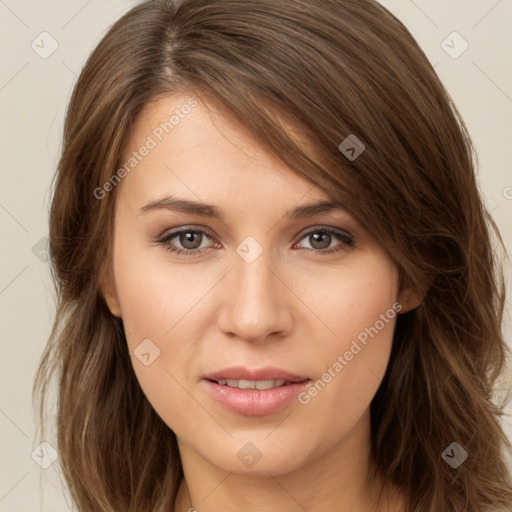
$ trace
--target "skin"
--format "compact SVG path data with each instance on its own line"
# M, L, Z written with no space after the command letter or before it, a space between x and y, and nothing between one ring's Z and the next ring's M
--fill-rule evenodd
M349 349L352 341L398 301L404 313L419 303L411 290L398 290L398 269L384 250L347 211L337 209L308 218L288 219L288 210L328 198L256 142L250 133L218 108L209 111L200 103L118 184L113 247L113 273L102 288L111 313L122 318L135 373L151 405L177 436L185 477L178 496L176 511L187 511L192 504L199 512L244 510L249 511L404 511L397 498L386 487L383 501L377 506L378 479L369 485L365 477L371 467L369 407L388 365L396 316L306 405L294 400L290 406L271 415L248 417L226 410L209 395L201 379L207 373L236 365L258 368L271 365L317 380ZM168 115L187 102L189 96L172 95L147 106L134 127L126 151L127 160ZM213 205L224 213L223 220L162 208L141 212L143 206L168 195ZM195 242L205 252L193 255L178 255L165 250L172 244L183 249L183 238L176 236L167 245L156 241L162 234L181 227L206 230L211 236ZM326 250L311 237L325 226L354 236L351 246L333 236ZM264 251L254 262L248 264L235 250L248 235L254 238ZM147 367L133 353L145 338L159 348L161 354ZM250 469L236 455L250 441L261 452L261 459ZM325 254L334 247L339 252Z

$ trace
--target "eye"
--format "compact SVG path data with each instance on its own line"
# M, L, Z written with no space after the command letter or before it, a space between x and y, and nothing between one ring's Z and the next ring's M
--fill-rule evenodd
M197 255L203 253L205 249L209 247L205 242L213 238L211 234L202 229L185 228L166 233L156 241L164 246L170 252L181 255Z
M187 256L196 256L203 253L207 249L220 247L220 243L208 244L214 238L212 234L203 229L196 229L189 227L167 232L156 240L159 244L163 245L167 251L178 255ZM340 231L325 227L318 227L302 235L298 240L304 240L308 245L304 246L299 242L294 243L293 248L297 248L318 254L328 254L340 252L354 246L354 237L346 232Z
M354 240L353 236L343 231L339 231L324 227L320 227L310 231L301 236L300 240L305 240L309 246L301 247L299 243L294 244L294 247L298 247L316 253L326 254L335 253L342 251L354 246Z

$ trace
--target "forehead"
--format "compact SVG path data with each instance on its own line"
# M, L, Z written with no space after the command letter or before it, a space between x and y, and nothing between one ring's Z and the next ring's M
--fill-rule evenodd
M170 95L158 99L145 107L133 127L122 160L130 170L121 184L120 200L128 198L139 205L167 194L175 194L192 199L238 205L245 200L248 208L266 207L276 203L296 203L306 197L317 200L328 199L325 193L295 173L282 161L260 144L248 130L217 105L203 103L189 95Z

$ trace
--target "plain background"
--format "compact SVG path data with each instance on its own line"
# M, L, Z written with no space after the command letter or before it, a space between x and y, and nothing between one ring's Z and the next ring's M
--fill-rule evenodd
M31 390L34 373L50 330L54 308L51 282L44 254L50 184L58 160L65 109L74 83L88 55L111 24L137 2L125 0L45 0L0 0L0 149L0 307L2 340L0 352L0 512L69 511L56 463L44 470L30 457L37 445L31 399ZM488 208L493 212L509 252L512 245L512 76L510 64L512 60L512 0L382 0L383 4L400 18L419 42L461 111L479 154L479 180ZM508 340L512 339L509 301L505 330ZM512 440L512 421L509 415L505 420L507 434ZM502 383L512 388L512 380L509 375ZM56 50L49 56L44 54L58 44ZM507 412L512 415L512 401Z

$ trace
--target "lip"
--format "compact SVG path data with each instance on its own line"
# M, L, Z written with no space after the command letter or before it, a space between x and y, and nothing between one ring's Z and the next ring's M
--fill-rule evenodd
M217 381L221 379L246 380L284 380L290 382L299 382L310 379L309 377L302 375L294 374L285 370L273 367L265 367L257 369L252 369L240 366L236 367L231 367L203 376L204 379Z
M274 413L284 408L294 401L299 393L308 385L311 379L305 376L298 375L278 368L268 367L257 369L251 369L243 367L231 367L204 376L202 382L210 396L222 406L230 411L247 416L262 416ZM244 389L233 388L217 384L220 379L247 380L285 380L285 385L268 390Z

